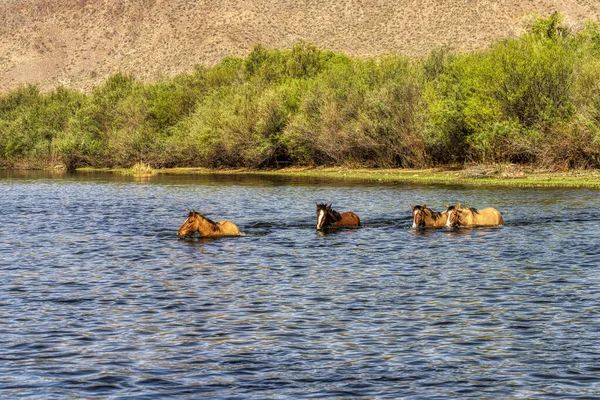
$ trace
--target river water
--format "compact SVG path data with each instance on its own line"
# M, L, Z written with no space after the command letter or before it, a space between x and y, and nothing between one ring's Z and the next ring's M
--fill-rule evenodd
M159 176L146 180L107 174L0 173L0 398L236 398L600 398L600 192L587 190L480 188L359 183L214 175L194 176ZM501 228L414 231L411 227L410 204L424 204L441 211L446 202L481 208L492 206L502 211L506 225ZM233 220L246 235L234 238L179 240L175 233L192 208L215 220ZM360 216L364 227L325 233L315 232L315 202L331 202L337 211L353 211Z

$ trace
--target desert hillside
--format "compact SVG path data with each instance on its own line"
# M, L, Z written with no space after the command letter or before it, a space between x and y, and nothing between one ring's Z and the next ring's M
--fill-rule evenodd
M363 57L392 53L415 55L424 54L441 45L448 45L460 52L482 48L501 38L520 33L532 14L547 16L555 10L564 15L568 24L577 27L587 20L600 21L600 4L595 0L370 0L144 0L137 1L112 0L5 0L0 3L0 92L5 92L24 84L34 83L46 90L61 85L76 89L89 90L117 71L128 73L146 81L190 70L196 64L213 65L227 55L244 56L258 43L268 48L288 48L300 40L306 40L321 48Z

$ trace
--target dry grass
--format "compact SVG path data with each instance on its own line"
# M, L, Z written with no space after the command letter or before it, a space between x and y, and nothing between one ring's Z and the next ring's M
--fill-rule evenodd
M588 19L600 22L600 7L596 0L539 0L533 1L511 0L462 0L441 2L437 0L350 1L328 0L316 1L300 0L257 0L241 2L234 0L179 0L155 2L144 2L65 0L54 2L39 0L3 0L0 5L0 91L5 92L23 84L36 83L43 89L50 89L62 84L72 88L89 90L117 71L131 73L144 80L154 80L161 76L171 76L191 69L196 64L215 64L228 55L244 56L257 44L275 48L288 48L302 38L322 48L364 57L392 53L422 55L441 45L449 45L459 51L480 49L501 38L521 33L530 13L547 15L556 10L565 16L568 23L576 26Z
M460 177L467 179L479 179L483 178L504 179L509 179L524 178L533 172L533 170L524 166L516 164L495 164L491 165L487 164L477 164L479 165L468 166L460 171Z
M134 176L135 177L149 177L157 174L157 171L152 168L151 165L145 163L140 161L134 164L131 169L127 170L124 170L126 174L130 174Z

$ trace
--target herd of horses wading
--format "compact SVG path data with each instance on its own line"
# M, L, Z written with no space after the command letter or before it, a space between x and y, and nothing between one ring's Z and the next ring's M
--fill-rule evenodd
M468 227L499 226L505 224L500 212L494 208L477 209L461 207L459 203L455 206L446 205L446 210L442 212L437 212L424 205L411 205L413 222L412 227L417 228ZM193 210L189 210L188 217L176 233L181 239L190 236L197 232L201 237L241 236L241 232L237 225L229 221L215 222ZM317 208L316 213L317 220L316 225L316 230L361 226L360 217L352 212L339 213L333 209L331 204L316 204Z

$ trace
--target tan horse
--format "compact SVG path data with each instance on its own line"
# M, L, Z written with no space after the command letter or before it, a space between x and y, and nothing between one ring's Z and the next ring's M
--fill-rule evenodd
M487 208L479 210L472 208L461 208L459 203L457 206L450 206L446 205L447 209L447 221L446 226L450 227L465 226L486 226L503 225L504 221L500 212L494 208Z
M425 205L422 206L418 205L410 205L412 211L413 223L412 228L424 228L428 227L437 228L444 227L447 222L447 211L439 212L434 211L429 208Z
M360 218L354 212L346 212L341 214L331 208L332 204L317 204L317 220L316 229L320 230L324 228L351 227L356 227L360 226Z
M201 237L239 236L241 233L238 227L233 223L229 221L225 221L215 222L203 216L195 211L189 211L187 219L179 229L177 234L180 238L184 238L198 232Z

